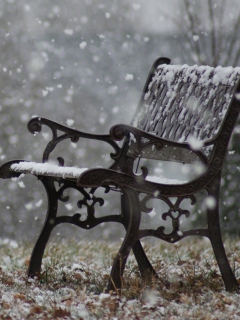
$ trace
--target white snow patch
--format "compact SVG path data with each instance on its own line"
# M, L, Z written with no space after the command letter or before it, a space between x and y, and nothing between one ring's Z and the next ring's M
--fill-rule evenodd
M30 203L25 204L25 207L29 212L32 208L33 210L33 205L30 201Z
M127 73L125 77L125 80L128 81L132 81L134 78L133 74L131 74Z
M164 316L165 315L166 311L165 307L160 307L160 313Z
M73 125L75 121L72 119L67 119L67 121L66 122L68 126L73 126Z
M88 44L84 41L79 44L80 49L84 49L87 45Z
M71 268L71 271L80 270L84 269L83 268L83 266L79 264L75 263L74 262Z
M9 256L5 256L2 258L4 263L5 263L6 266L10 266L11 264L11 258Z
M188 135L190 136L188 137L187 141L189 144L192 150L196 151L201 150L201 149L204 145L204 142L198 139L192 135Z
M77 148L77 144L73 142L71 142L71 148L72 146L75 150Z
M55 90L54 89L53 87L46 87L46 90L51 92Z
M66 35L73 35L74 31L71 29L65 29L64 32Z
M109 299L110 301L111 295L109 295L111 294L101 293L99 297L99 300L102 301L102 300Z
M72 204L68 203L69 204L65 204L66 209L69 211L71 211L73 208Z
M3 245L8 246L14 249L17 248L18 248L18 243L14 240L7 238L3 238L5 239L0 238L0 245Z
M217 202L216 201L215 197L211 196L207 196L209 197L206 197L204 202L205 202L206 207L209 209L215 209L216 207Z
M100 59L100 57L96 55L93 56L93 61L96 62L98 62Z
M136 3L135 2L132 6L135 11L136 9L136 11L141 9L141 4Z
M35 207L40 207L42 205L43 201L41 198L35 205L37 206Z
M182 275L182 271L181 268L174 267L170 269L169 272L169 280L171 284L175 284L178 283L179 279L180 281L180 276Z
M42 131L42 135L45 140L49 140L50 136L50 134L46 132L45 133L43 132Z
M147 307L149 306L150 308L154 306L158 303L159 299L159 294L158 292L154 290L149 290L151 291L145 291L144 294L144 301Z
M194 169L195 173L199 175L205 172L206 171L206 167L205 165L201 163L196 163L198 164L194 165ZM189 169L188 167L188 171L189 173Z
M235 96L236 99L239 100L240 100L240 93L236 93Z
M18 184L20 188L25 188L25 185L23 181L19 181Z
M155 217L157 213L154 207L151 212L148 213L151 218Z
M199 36L197 35L193 35L193 39L195 42L199 40Z
M27 12L31 11L31 7L27 4L24 5L24 10Z
M12 240L9 242L9 246L14 249L18 248L18 243L16 241Z
M172 185L177 184L182 184L188 181L182 180L169 178L161 176L147 176L146 179L148 181L156 183L164 184L168 184ZM156 193L157 194L158 190Z
M8 303L11 303L13 300L13 296L10 295L10 293L6 293L2 295L2 300Z

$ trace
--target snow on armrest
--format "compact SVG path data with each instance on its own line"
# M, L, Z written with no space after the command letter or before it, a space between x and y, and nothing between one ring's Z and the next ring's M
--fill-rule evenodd
M88 169L88 168L65 167L63 167L48 163L25 162L19 162L21 163L15 163L11 165L10 170L17 172L25 173L29 173L37 175L53 176L57 177L68 178L76 178L82 173Z

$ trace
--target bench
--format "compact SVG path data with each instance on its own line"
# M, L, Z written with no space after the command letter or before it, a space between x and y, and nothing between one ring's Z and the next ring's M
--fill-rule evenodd
M219 193L223 163L231 135L239 113L239 103L240 87L239 82L240 68L214 68L205 66L171 65L169 58L159 58L154 63L143 90L138 107L130 125L118 124L110 128L109 134L97 135L82 132L41 117L32 118L28 124L28 130L33 134L39 133L45 125L51 129L52 137L45 149L40 163L18 160L9 161L0 167L0 177L4 179L17 178L23 173L35 175L44 186L48 197L48 208L45 222L32 253L27 274L32 277L40 272L43 253L53 228L61 223L70 223L88 230L104 222L119 222L126 228L126 234L113 264L107 290L120 290L122 286L124 268L130 252L132 249L142 275L157 275L145 253L140 241L145 237L155 237L170 243L174 243L188 236L203 236L209 238L227 291L238 291L238 283L229 264L222 241L219 219ZM49 157L59 142L68 139L75 143L81 138L92 139L106 142L113 148L112 165L108 168L84 168L64 167L64 158L58 157L58 164L51 164ZM191 164L199 164L203 170L195 177L186 182L170 181L157 175L151 176L147 167L140 164L143 159L152 159L156 161L167 161ZM191 214L191 206L197 202L196 195L205 190L208 203L206 210L208 227L182 231L180 221L183 214L187 219ZM151 212L148 201L159 200L168 206L168 211L159 213L163 221L171 220L171 230L167 231L163 224L154 229L140 228L141 215ZM95 204L104 205L104 199L95 195L96 190L101 188L107 193L120 191L121 213L99 217L95 216ZM69 200L64 195L64 190L72 188L77 190L81 198L78 203L79 208L86 207L87 218L82 222L80 214L58 216L58 202ZM182 201L190 198L191 204L187 210L182 208ZM141 166L141 172L134 170Z

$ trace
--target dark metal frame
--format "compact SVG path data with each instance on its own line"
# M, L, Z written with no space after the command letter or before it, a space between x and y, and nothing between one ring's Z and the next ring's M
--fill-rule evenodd
M201 151L195 151L196 155L206 167L206 171L199 177L187 183L179 185L169 185L150 182L146 180L148 173L147 167L142 167L142 175L136 175L133 171L134 163L144 149L154 145L160 152L166 145L187 150L191 150L187 143L177 143L173 141L163 139L129 125L116 125L111 128L109 135L100 135L90 134L75 130L44 118L33 118L28 124L29 132L34 133L42 131L42 125L48 126L52 132L52 137L43 154L42 162L47 162L51 153L62 140L69 139L75 143L81 138L104 141L112 146L115 152L110 155L114 162L109 169L91 169L85 172L77 179L67 179L51 176L40 175L38 177L44 186L48 197L48 210L43 228L33 250L28 271L29 277L40 273L43 254L52 230L57 225L61 223L70 223L85 229L90 229L101 223L111 221L121 223L126 229L125 237L113 264L108 286L108 290L118 290L122 288L123 275L124 269L129 253L132 249L137 261L142 275L157 275L143 250L140 240L148 236L153 236L170 243L174 243L190 235L204 236L210 239L220 270L227 291L238 291L239 285L229 264L225 251L222 240L219 222L219 195L222 167L229 140L239 113L239 104L234 95L217 138L207 142L205 146L213 145L213 150L209 160ZM214 209L207 209L208 227L204 229L197 229L180 232L180 217L184 215L189 218L190 211L181 209L181 204L184 199L190 199L192 206L196 201L196 195L200 190L205 190L218 201ZM150 199L158 199L164 201L169 207L168 212L162 214L162 219L166 220L168 216L172 221L172 229L171 233L166 233L163 225L156 229L139 229L141 218L141 212L151 212L147 204ZM104 188L106 193L110 191L121 191L121 206L122 210L120 215L110 215L96 219L94 207L96 203L104 205L104 199L95 196L95 191L99 188ZM78 190L81 198L78 203L78 208L87 207L87 217L85 221L80 220L81 216L77 213L72 216L57 216L58 208L58 201L68 201L68 197L63 197L63 191L70 188ZM5 179L18 176L21 174L10 170L11 165L22 160L15 160L6 163L0 169L0 177ZM140 106L149 84L158 65L171 62L166 58L160 58L155 62L148 78L140 100ZM130 134L134 136L135 142L129 153L129 138ZM59 165L64 167L64 158L58 157ZM124 141L122 147L118 145L117 141ZM172 196L177 199L175 203L171 201ZM240 86L238 85L235 92L240 92Z

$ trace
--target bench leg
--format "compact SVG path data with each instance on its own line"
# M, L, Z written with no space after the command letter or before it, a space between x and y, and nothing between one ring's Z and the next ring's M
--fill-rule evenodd
M147 257L143 248L142 247L141 242L138 240L135 244L133 248L133 252L137 261L139 268L140 271L142 276L152 276L157 277L157 274Z
M227 291L238 291L239 287L238 283L234 275L229 263L224 247L222 240L220 229L219 219L217 210L214 211L216 212L210 211L212 212L208 212L209 228L209 236L213 249L219 268L221 272L224 283Z
M141 240L137 240L133 247L133 252L137 261L141 275L144 276L154 275L156 278L157 274L156 271L155 271L147 257L140 241ZM128 199L126 195L127 194L122 194L121 197L121 206L124 224L126 230L129 222L129 206Z
M208 224L209 236L217 262L222 275L223 280L227 291L239 291L239 286L237 281L230 266L225 250L223 243L220 229L219 216L219 206L218 201L216 201L216 206L212 209L208 209ZM213 196L217 200L219 199L219 194L220 178L215 180L209 190L209 196Z
M54 184L54 182L47 178L43 178L41 181L45 187L48 198L48 209L44 225L40 234L37 240L31 255L28 271L28 276L33 277L40 274L43 254L51 233L54 227L55 220L57 213L58 203L58 199L56 194L56 190Z
M128 205L128 224L126 234L124 240L118 253L114 261L112 268L108 285L108 291L112 290L116 291L121 290L122 286L122 278L126 262L129 254L131 250L136 242L138 238L138 232L140 223L141 215L140 205L137 192L133 190L128 188L124 188L123 192L124 192L125 201L127 201Z

